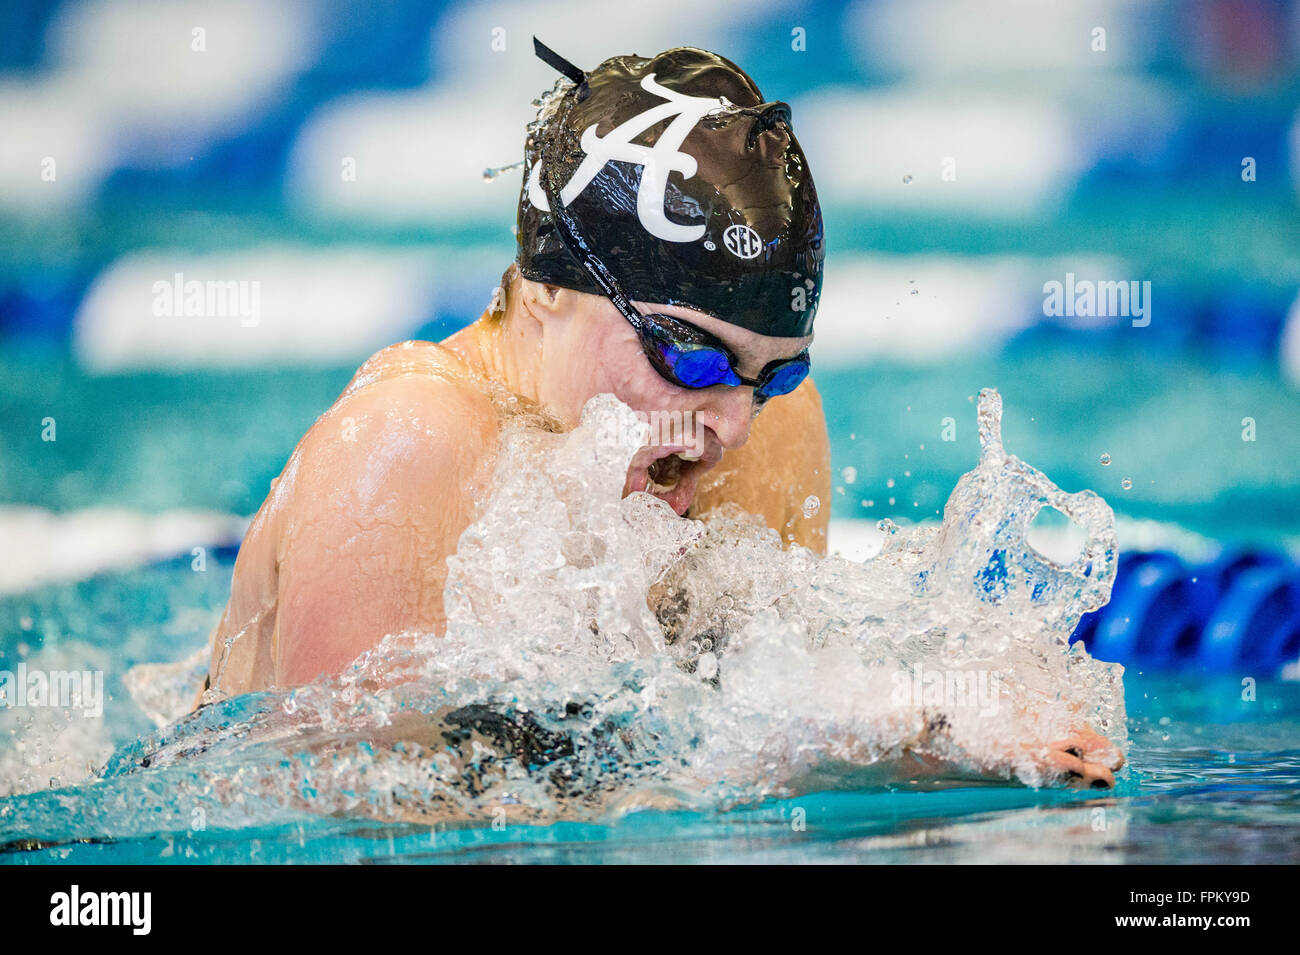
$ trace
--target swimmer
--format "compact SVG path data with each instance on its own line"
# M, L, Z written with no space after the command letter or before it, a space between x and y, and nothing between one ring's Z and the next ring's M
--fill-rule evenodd
M822 215L808 163L794 135L789 105L764 101L752 79L729 60L702 50L680 47L652 57L614 56L587 73L538 43L537 54L565 76L527 133L517 218L518 250L490 304L477 321L441 342L405 341L374 354L298 444L247 531L235 565L230 599L213 637L208 676L195 704L275 686L294 686L340 672L392 632L444 633L443 591L449 557L489 490L502 423L517 415L558 433L576 427L588 398L610 392L636 411L684 425L688 433L645 445L630 463L623 495L648 491L682 516L699 518L726 503L758 516L784 540L825 555L829 507L804 515L806 498L831 499L829 441L808 354L822 284L824 241ZM1079 738L1053 747L1054 758L1083 779L1114 781Z

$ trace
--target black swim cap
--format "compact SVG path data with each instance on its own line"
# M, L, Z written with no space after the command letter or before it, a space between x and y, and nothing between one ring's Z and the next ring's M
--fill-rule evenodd
M518 215L518 268L527 279L596 294L603 291L559 235L545 194L556 194L587 245L634 300L688 307L767 336L800 337L810 334L821 290L824 254L822 214L807 161L792 131L789 105L765 101L751 78L731 61L701 49L680 46L649 59L634 55L609 58L587 74L535 41L538 55L567 76L541 101L538 119L529 126Z

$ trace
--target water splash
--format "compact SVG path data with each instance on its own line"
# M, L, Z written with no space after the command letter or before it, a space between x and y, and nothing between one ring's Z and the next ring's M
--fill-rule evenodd
M1068 639L1080 615L1107 601L1117 564L1113 517L1106 503L1089 491L1068 495L1001 445L1001 396L989 389L979 393L980 461L956 484L939 526L888 527L882 553L863 564L782 547L778 533L732 507L698 521L678 518L666 504L644 493L620 498L628 462L647 436L647 425L610 394L591 399L579 427L563 435L507 422L492 494L448 561L446 634L393 633L338 678L290 690L251 694L205 707L115 753L98 784L78 790L81 816L94 832L117 833L170 825L171 816L201 806L209 825L241 826L303 814L358 813L386 819L476 819L502 812L523 820L605 816L648 804L721 808L837 784L869 785L873 773L908 755L970 773L1047 784L1040 746L1084 723L1125 746L1122 667L1097 661ZM1024 538L1037 512L1047 505L1071 517L1088 536L1078 559L1063 566L1037 553ZM50 808L35 797L0 805L0 835L33 825ZM156 686L147 698L151 712L171 712Z
M486 184L494 181L506 172L515 169L519 169L523 167L525 161L521 159L512 163L496 167L486 167L482 173L482 179Z
M530 102L535 111L534 117L526 126L528 144L531 148L535 136L542 130L558 108L563 97L574 85L568 78L559 77L552 86ZM525 168L528 159L524 158L505 165L484 168L480 177L485 184L493 182L509 171Z

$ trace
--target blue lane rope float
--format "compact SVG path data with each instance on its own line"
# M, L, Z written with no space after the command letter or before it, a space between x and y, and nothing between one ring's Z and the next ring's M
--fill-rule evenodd
M1300 658L1300 567L1290 556L1271 550L1232 549L1207 564L1189 564L1168 551L1128 552L1121 555L1111 601L1099 610L1084 616L1071 639L1084 642L1093 657L1156 670L1195 669L1214 673L1247 672L1271 674Z

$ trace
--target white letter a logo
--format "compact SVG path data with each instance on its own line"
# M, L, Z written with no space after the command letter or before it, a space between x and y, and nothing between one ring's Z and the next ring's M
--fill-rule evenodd
M571 179L560 192L560 199L566 207L580 194L607 162L617 159L643 166L637 199L638 218L647 232L664 241L685 242L697 240L705 234L705 225L686 226L670 222L664 212L668 174L675 170L689 180L697 171L697 160L679 149L684 139L704 115L723 108L719 98L687 96L663 87L654 81L654 74L649 74L641 80L641 87L667 101L630 118L603 137L598 137L594 123L583 132L580 144L586 155ZM541 164L537 161L531 170L528 188L529 201L537 208L548 212L550 207L538 180ZM633 138L670 116L675 117L652 147L631 143Z

